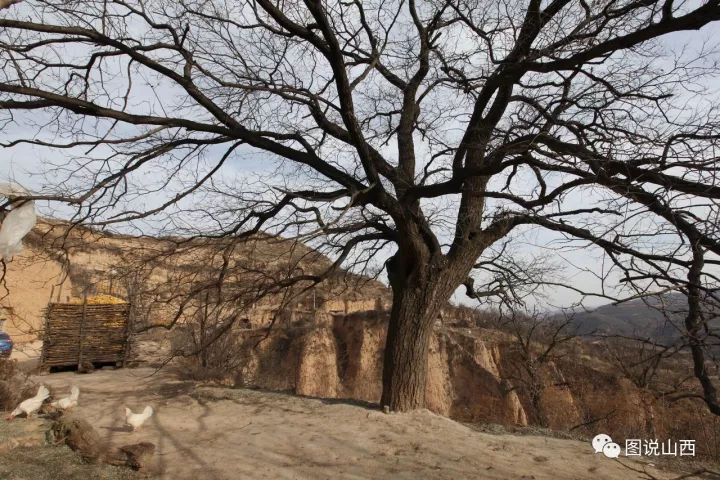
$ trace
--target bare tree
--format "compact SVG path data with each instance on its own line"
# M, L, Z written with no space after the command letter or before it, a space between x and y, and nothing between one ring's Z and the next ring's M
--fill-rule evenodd
M500 314L491 322L490 326L510 333L514 340L513 345L516 354L510 356L508 370L503 376L505 380L509 380L514 386L527 395L537 424L543 427L549 427L548 416L542 402L545 391L550 387L560 388L569 386L554 363L566 354L561 348L564 344L577 337L572 316L555 315L551 316L537 312L524 313L513 311L508 314Z
M47 148L67 155L56 162L47 186L31 198L77 206L74 219L104 226L129 222L180 233L193 223L206 236L248 236L262 230L279 235L293 235L333 255L331 272L342 266L363 270L387 247L392 254L384 265L394 295L385 351L382 403L400 411L424 406L429 335L439 310L463 283L471 297L508 299L503 279L513 264L497 257L499 243L531 230L545 230L569 249L591 244L602 251L609 266L598 273L604 287L593 294L614 297L604 286L622 281L635 294L682 283L688 286L692 305L698 276L710 281L720 246L718 242L717 101L701 94L717 71L713 46L698 40L697 49L674 49L663 37L677 32L698 30L720 18L720 3L641 0L529 0L514 3L443 0L297 1L106 1L28 0L3 10L0 20L0 104L6 148ZM244 162L264 173L251 179L232 174L233 166ZM286 283L320 281L321 274L292 274ZM716 395L701 367L695 369L712 403ZM689 315L687 325L691 340L702 324ZM479 290L471 280L491 287ZM703 263L694 252L707 252Z
M644 340L632 338L609 338L605 337L604 348L614 367L637 387L641 389L648 389L656 378L663 359L669 355L668 351L672 350L670 346L658 344L650 340Z
M720 416L720 399L708 365L710 361L714 362L716 370L720 363L717 356L719 346L717 329L711 329L709 322L711 318L720 312L718 305L717 287L709 288L703 278L703 269L707 260L705 250L697 239L691 239L692 257L692 262L687 274L687 285L684 292L687 298L688 306L684 324L686 329L684 339L691 353L694 374L700 383L702 390L702 397L711 412Z

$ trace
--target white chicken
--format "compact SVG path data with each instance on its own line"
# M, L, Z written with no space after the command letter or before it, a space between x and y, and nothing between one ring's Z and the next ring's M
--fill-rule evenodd
M16 416L25 413L26 415L26 419L30 418L31 414L39 409L44 401L44 400L48 398L50 394L49 390L43 385L41 385L38 390L36 396L25 400L19 404L17 408L11 412L7 419L10 420Z
M80 392L78 386L72 386L71 391L71 395L50 403L50 406L63 410L71 408L77 405Z
M124 408L125 414L125 420L127 425L131 426L133 431L134 431L141 427L147 419L151 417L153 413L152 407L146 406L142 413L134 414L130 409L126 407Z

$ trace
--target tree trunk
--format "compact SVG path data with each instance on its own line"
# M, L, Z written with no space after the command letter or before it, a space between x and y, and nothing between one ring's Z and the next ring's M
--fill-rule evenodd
M388 328L383 367L383 391L381 404L395 411L406 411L424 407L428 362L428 348L437 309L425 303L417 296L409 293L394 299Z
M428 351L430 338L439 309L449 299L442 295L437 295L437 279L430 275L428 269L418 276L416 271L410 278L398 275L400 269L388 263L388 272L393 292L393 301L388 329L384 356L382 406L387 406L394 411L406 411L425 407L425 395L428 364Z
M531 381L529 394L532 406L536 416L538 426L546 428L549 427L549 422L542 405L542 397L544 388L540 382L536 380L537 381Z

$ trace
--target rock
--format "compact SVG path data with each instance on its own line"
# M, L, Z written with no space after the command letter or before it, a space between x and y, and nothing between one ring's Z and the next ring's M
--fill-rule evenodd
M93 364L87 361L83 361L79 364L78 365L77 372L82 374L91 373L95 370Z

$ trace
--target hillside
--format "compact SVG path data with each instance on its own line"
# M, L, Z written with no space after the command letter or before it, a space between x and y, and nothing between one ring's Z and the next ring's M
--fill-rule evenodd
M618 304L605 305L588 312L576 312L574 318L578 326L580 335L617 335L635 338L648 339L664 345L672 344L682 335L684 318L687 311L686 299L682 294L674 292L657 297L650 297L643 299L636 299ZM708 323L713 331L720 329L720 318L716 317Z
M676 401L661 394L684 378L686 392L693 392L695 384L686 380L691 371L689 360L680 354L660 367L658 380L649 388L640 388L620 372L610 358L603 356L604 350L579 339L564 345L554 360L537 366L541 384L538 403L532 401L533 390L525 369L527 364L511 334L494 330L437 326L431 339L426 397L427 408L435 413L463 422L524 427L543 424L552 429L589 437L603 431L623 441L627 438L698 438L698 455L720 459L720 421L695 398L686 398ZM383 313L359 313L333 317L333 324L310 327L277 328L268 334L262 330L237 331L210 353L210 363L206 369L190 358L177 363L188 378L216 381L220 385L272 390L313 397L362 400L374 404L379 402L381 393L382 359L387 323ZM186 337L176 330L174 342L184 344Z
M89 421L104 440L115 446L144 441L157 445L153 463L148 469L161 472L159 478L176 480L195 479L224 480L243 478L264 479L414 479L552 480L560 478L582 480L635 480L643 470L656 479L672 479L678 475L662 471L645 460L622 459L614 461L594 452L589 442L530 435L520 436L501 432L494 434L479 431L424 410L403 414L386 414L375 408L356 402L341 402L254 390L205 387L181 380L167 371L156 372L145 367L137 370L101 371L84 377L67 372L39 378L57 392L64 392L70 383L79 385L82 395L74 413ZM157 412L138 432L130 432L122 426L121 406L135 408L150 404ZM18 480L23 468L8 472L0 465L0 477ZM0 427L0 438L7 427L4 422Z
M107 293L130 300L134 308L135 327L140 328L150 325L168 325L182 309L181 322L193 317L211 293L211 301L218 301L216 280L223 271L223 295L218 302L229 308L243 310L242 323L262 327L277 318L279 313L313 311L344 313L388 306L390 297L387 288L377 281L339 271L325 281L305 292L300 291L310 283L299 283L294 291L274 286L290 276L320 274L332 264L327 257L298 242L261 234L246 239L226 238L195 239L138 237L101 232L46 219L40 221L24 241L24 251L8 263L3 281L5 293L0 300L6 330L20 343L36 339L43 325L43 310L49 301L65 302L72 298L81 298L83 294ZM282 320L293 321L297 319L284 316Z
M170 324L184 299L191 298L188 309L174 329L134 336L136 364L180 369L184 379L207 381L238 388L258 388L326 399L342 399L376 404L380 400L382 363L390 298L388 289L378 282L341 272L310 290L289 292L277 289L257 299L253 293L294 271L313 273L327 267L329 259L300 244L266 236L236 242L231 239L159 239L112 235L45 221L29 237L24 254L10 262L6 280L10 292L2 303L17 312L12 328L31 339L40 332L42 310L50 298L63 300L81 295L83 290L106 292L130 299L137 313L135 327ZM471 424L494 423L518 428L538 425L588 438L601 430L620 440L628 438L698 438L698 456L720 460L720 422L694 397L675 401L662 394L680 381L685 392L694 393L687 361L681 354L659 369L660 381L642 389L622 374L600 346L578 339L564 345L557 357L536 367L540 385L533 385L527 375L527 363L512 334L485 328L473 328L469 309L446 308L438 320L430 345L427 406L433 413ZM191 352L203 328L198 316L219 272L224 272L223 296L217 297L226 309L238 309L243 316L201 355ZM614 318L610 309L628 306L598 308L609 328L627 328L623 321L635 322L631 328L648 328L643 314ZM210 318L210 331L221 331L221 316Z

